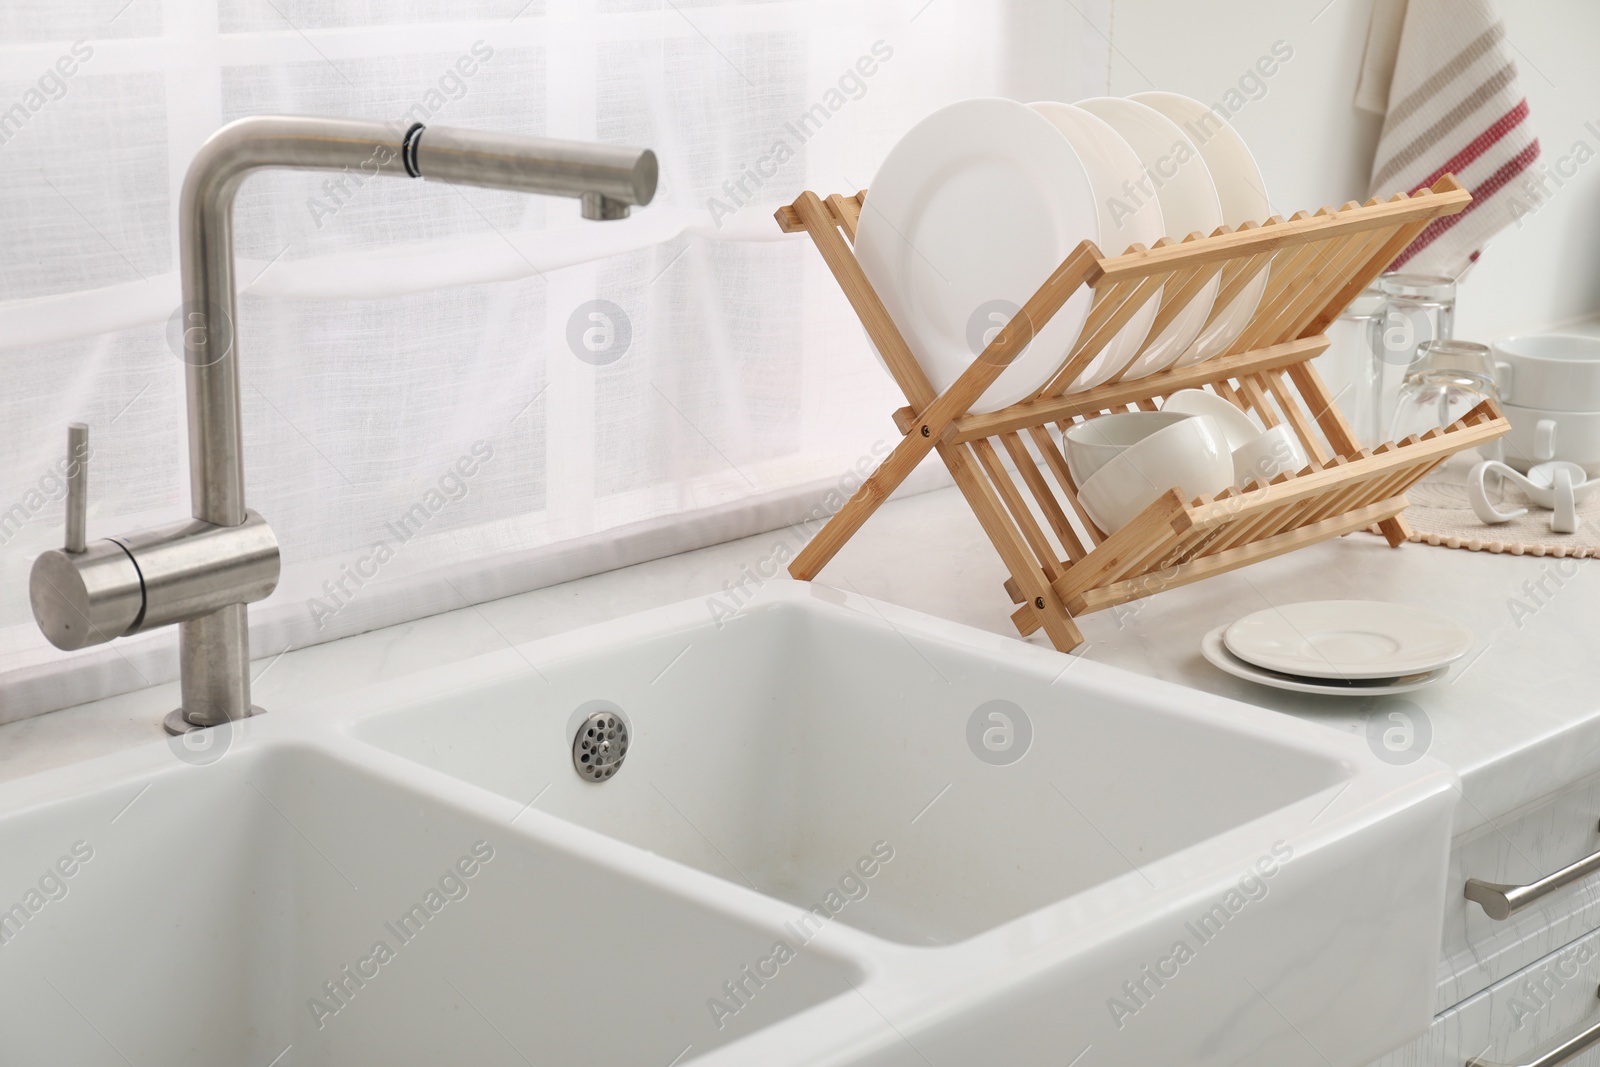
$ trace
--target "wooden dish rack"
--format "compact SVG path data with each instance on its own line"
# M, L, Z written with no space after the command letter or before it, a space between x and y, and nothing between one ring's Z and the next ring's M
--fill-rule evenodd
M930 451L937 450L1011 575L1004 588L1018 607L1011 618L1023 636L1042 628L1056 648L1068 652L1084 640L1073 618L1375 525L1393 547L1405 541L1405 491L1452 454L1496 438L1510 428L1498 406L1487 400L1448 428L1363 450L1310 360L1328 346L1327 326L1435 219L1462 211L1472 197L1448 174L1428 190L1214 231L1106 257L1088 240L1073 251L949 388L936 394L851 250L867 194L819 196L809 190L775 215L783 231L808 232L909 403L893 414L903 439L790 564L791 576L810 581ZM1302 471L1188 501L1171 489L1109 536L1085 512L1061 450L1050 432L1108 412L1157 409L1159 399L1188 388L1206 388L1271 426L1289 424L1311 461ZM1065 394L1066 389L1146 302L1159 298L1152 339L1214 278L1220 279L1213 318L1263 271L1269 272L1265 291L1246 329L1226 352L1196 365ZM1093 289L1092 307L1074 350L1053 379L1030 399L991 413L969 414L969 408L1081 285Z

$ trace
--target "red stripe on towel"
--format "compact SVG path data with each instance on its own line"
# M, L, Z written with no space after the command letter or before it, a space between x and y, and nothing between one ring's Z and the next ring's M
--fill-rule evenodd
M1489 200L1518 174L1528 169L1540 154L1540 143L1536 139L1471 192L1473 199L1460 213L1434 220L1404 252L1387 269L1394 272L1430 245L1439 237Z
M1458 153L1412 188L1412 194L1423 188L1430 187L1446 173L1460 173L1469 165L1483 155L1485 151L1528 118L1529 112L1528 104L1525 97L1510 111L1499 119Z

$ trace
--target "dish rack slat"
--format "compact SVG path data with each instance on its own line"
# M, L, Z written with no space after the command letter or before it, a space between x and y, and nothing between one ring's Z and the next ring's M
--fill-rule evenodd
M1017 607L1011 618L1024 636L1042 629L1057 648L1068 652L1083 640L1074 618L1374 525L1394 547L1406 540L1404 492L1452 454L1493 440L1510 429L1498 406L1487 400L1450 427L1364 450L1310 360L1329 346L1324 330L1433 220L1462 211L1472 198L1449 174L1418 192L1156 242L1107 257L1088 240L1073 251L947 390L935 392L851 249L868 192L822 197L808 191L775 215L782 230L809 234L908 402L892 415L903 439L790 564L793 578L811 580L931 450L939 454L1010 573L1005 590ZM1188 501L1171 489L1110 535L1096 526L1082 505L1057 437L1075 422L1118 411L1155 410L1166 396L1190 388L1206 388L1270 426L1287 425L1303 445L1310 463L1298 472ZM1220 285L1212 319L1265 272L1267 280L1257 309L1235 343L1214 358L1129 381L1116 378L1076 394L1065 391L1142 308L1158 299L1151 339L1213 278ZM969 408L1074 293L1086 285L1094 294L1078 343L1052 379L1031 398L991 413L972 413Z

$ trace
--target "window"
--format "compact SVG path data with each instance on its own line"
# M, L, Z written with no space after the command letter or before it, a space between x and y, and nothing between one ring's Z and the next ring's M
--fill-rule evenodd
M285 567L279 591L251 610L256 657L797 521L850 469L894 440L888 413L901 402L810 244L778 233L770 213L805 187L830 192L862 188L901 131L938 105L973 94L1076 99L1104 87L1104 40L1076 9L1042 0L773 2L698 0L365 0L219 0L215 3L20 0L0 13L0 427L0 722L172 678L177 668L170 629L67 656L47 646L31 619L25 587L33 555L60 542L66 421L91 424L90 537L121 534L188 514L182 368L175 354L177 192L195 148L224 121L255 113L303 113L483 128L653 146L663 165L657 202L622 223L584 223L573 202L424 183L284 171L256 175L241 190L235 216L248 500L277 530Z

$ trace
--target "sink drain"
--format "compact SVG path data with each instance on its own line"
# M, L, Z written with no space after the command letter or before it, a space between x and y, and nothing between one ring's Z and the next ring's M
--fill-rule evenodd
M629 743L628 727L615 711L597 711L587 717L579 727L574 738L572 751L574 766L580 776L591 781L600 782L609 779L621 766L626 756Z

